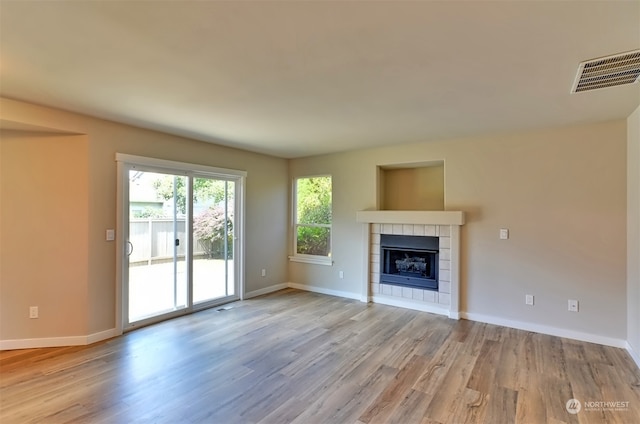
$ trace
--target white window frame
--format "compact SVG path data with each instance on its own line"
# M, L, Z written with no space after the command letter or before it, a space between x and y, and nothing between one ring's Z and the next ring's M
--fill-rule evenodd
M332 196L331 207L333 211L333 179L331 174L323 174L319 175L308 175L295 177L292 182L292 223L293 249L293 253L288 259L293 262L297 262L331 266L333 265L332 255L333 247L333 231L332 227L333 223L333 212L330 224L299 224L297 221L297 182L301 179L306 179L327 177L331 179L331 186ZM322 228L329 228L329 256L302 254L297 253L297 231L299 226Z

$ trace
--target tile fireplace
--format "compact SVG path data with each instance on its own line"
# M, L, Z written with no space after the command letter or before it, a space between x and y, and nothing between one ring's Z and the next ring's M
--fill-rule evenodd
M365 256L362 261L366 271L362 284L362 299L367 301L420 310L446 315L455 319L459 318L459 240L460 226L464 224L464 214L460 211L359 211L357 215L357 221L363 224L363 242L365 246ZM398 242L406 244L392 254L383 246L398 247Z

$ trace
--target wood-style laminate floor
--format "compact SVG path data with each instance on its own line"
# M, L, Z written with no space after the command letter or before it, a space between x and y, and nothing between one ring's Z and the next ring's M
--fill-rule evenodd
M624 350L463 320L457 321L426 313L293 290L285 290L266 296L232 304L230 310L209 310L134 331L124 336L89 346L0 352L0 423L290 423L422 423L640 423L640 372ZM567 413L565 405L572 397L580 401L582 409L576 414ZM615 407L588 402L623 402Z

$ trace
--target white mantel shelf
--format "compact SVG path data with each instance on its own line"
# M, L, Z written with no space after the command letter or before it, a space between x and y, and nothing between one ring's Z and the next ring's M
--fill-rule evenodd
M464 224L464 211L407 211L385 210L367 210L365 211L358 211L356 215L356 221L360 223L402 224L414 224L447 225L460 226Z

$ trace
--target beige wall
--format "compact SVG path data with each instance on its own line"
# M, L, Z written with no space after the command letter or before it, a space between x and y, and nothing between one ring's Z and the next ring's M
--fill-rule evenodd
M640 106L627 120L627 164L628 168L627 187L627 287L627 340L635 355L636 361L640 361L640 228Z
M87 334L88 218L88 193L87 136L48 136L23 133L3 132L0 137L0 189L1 197L0 234L0 255L2 262L0 269L0 297L2 301L0 312L0 332L2 339L35 338ZM29 306L38 306L40 319L29 319Z
M329 173L334 179L333 267L296 263L289 263L290 280L296 283L360 295L363 247L361 225L355 222L356 211L376 208L376 167L400 163L445 160L446 210L465 210L467 221L461 232L461 308L468 313L598 335L626 340L626 123L622 120L596 124L517 134L413 144L403 148L378 148L325 156L297 159L290 162L291 177ZM580 313L568 313L567 302L571 298L580 300ZM510 228L511 239L504 241L498 239L499 228ZM524 304L525 293L536 295L536 306L529 307ZM338 279L339 270L344 270L345 279Z
M84 153L76 167L87 170L85 174L88 194L85 198L87 211L84 217L86 221L86 258L81 258L79 266L88 269L83 284L87 299L85 318L81 324L66 324L47 332L47 337L69 334L68 325L75 331L85 330L79 335L95 333L113 328L115 324L116 247L114 242L105 242L105 229L116 227L116 152L247 171L246 190L246 291L253 291L287 280L287 214L288 184L286 160L173 136L7 99L0 99L1 119L49 128L55 128L87 135ZM28 327L17 325L25 311L8 313L11 300L3 294L0 301L3 325L12 327L11 338L28 338ZM32 302L31 292L12 286L27 302ZM66 281L54 281L62 290L72 290ZM63 255L65 267L78 266L78 260L70 261ZM267 278L260 277L261 268L267 268ZM1 260L4 268L6 249L4 245ZM10 336L0 333L0 339L5 340ZM33 168L27 167L22 172L31 172ZM3 206L5 201L3 190L2 197ZM3 228L6 224L2 214ZM43 186L36 191L44 191Z
M426 167L386 169L381 171L382 187L381 194L383 198L381 203L384 210L444 210L444 166L430 166Z
M0 213L0 340L90 334L113 328L115 321L115 243L104 241L104 229L115 228L116 172L114 157L117 152L248 171L246 230L246 291L253 291L286 281L352 294L359 298L363 258L362 225L355 223L355 212L379 205L377 179L379 166L445 160L446 210L465 210L468 222L462 228L462 310L476 314L629 340L638 352L638 302L638 279L633 279L633 249L640 245L637 225L627 233L625 216L638 216L638 169L638 110L628 120L525 133L413 144L405 148L378 148L288 161L0 98L1 119L79 133L87 136L2 135ZM286 262L286 255L291 251L288 220L291 177L331 173L334 187L333 267ZM40 223L27 231L46 234L44 245L85 245L83 252L60 248L54 256L42 257L53 273L26 266L30 247L17 242L19 227L28 217L16 208L15 173L34 174L33 196L24 201L33 205L44 200L62 207L55 210L62 221L71 219L66 205L56 200L64 199L74 205L72 221L53 230L39 211ZM41 314L52 314L52 320L28 320L26 307L40 301ZM73 192L63 190L42 174L53 175L75 182ZM567 313L567 298L580 299L580 313ZM35 167L26 146L33 146L43 164ZM510 228L511 240L498 240L498 228ZM524 294L536 295L535 307L524 306ZM62 301L79 309L57 307ZM629 262L626 249L627 234L630 241ZM260 277L261 268L267 268L267 278ZM628 176L626 149L630 151ZM631 270L627 279L627 261Z

